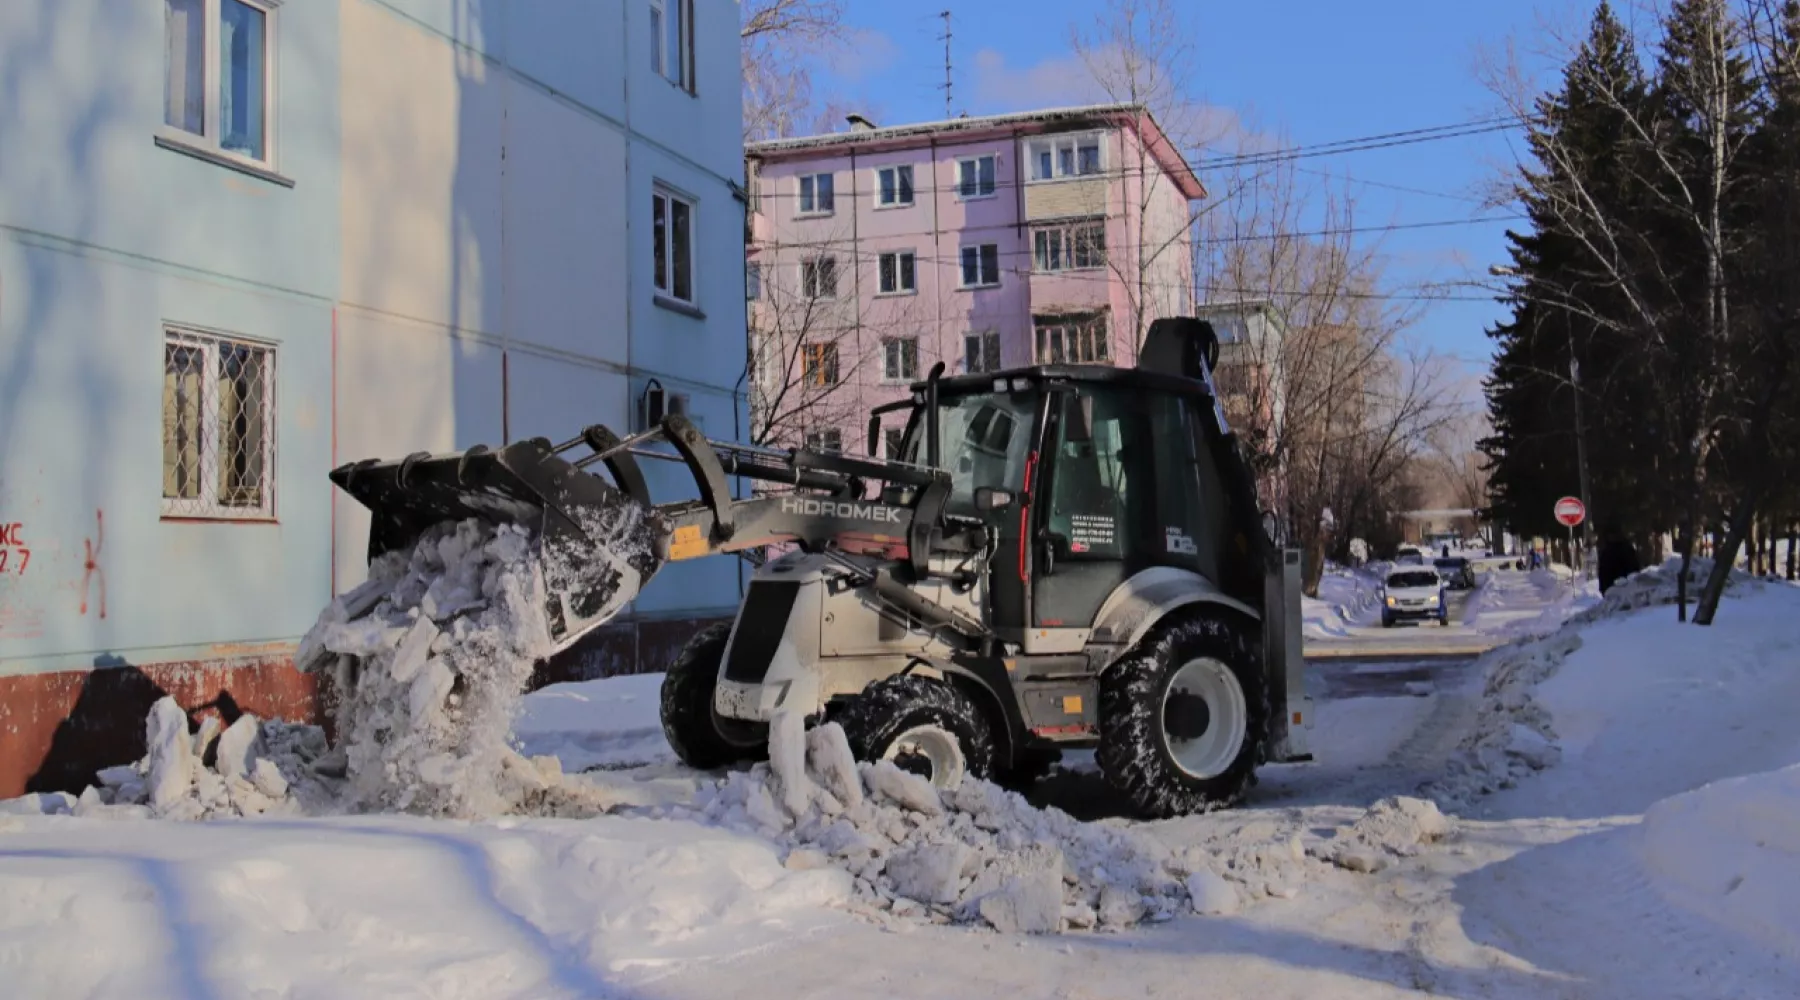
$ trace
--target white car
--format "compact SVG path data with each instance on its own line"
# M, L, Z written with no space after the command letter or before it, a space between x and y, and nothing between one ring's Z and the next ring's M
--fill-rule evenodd
M1399 566L1389 572L1379 593L1383 627L1393 627L1398 621L1436 619L1441 626L1448 627L1445 579L1431 566Z

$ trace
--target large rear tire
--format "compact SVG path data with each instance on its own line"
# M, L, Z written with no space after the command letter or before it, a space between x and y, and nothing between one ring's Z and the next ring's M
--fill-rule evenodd
M1257 639L1250 628L1221 616L1190 613L1162 625L1101 678L1099 703L1100 739L1095 758L1105 778L1149 818L1165 818L1236 805L1253 782L1255 769L1266 760L1270 710Z
M893 675L872 684L842 704L832 717L841 724L856 760L870 762L890 760L902 769L925 777L941 789L955 788L965 776L988 779L993 775L996 752L993 731L983 710L970 696L948 682L916 674Z
M661 719L666 738L682 763L699 770L714 770L740 762L760 760L767 755L766 738L756 740L750 726L718 717L713 704L718 677L729 639L731 622L711 624L693 636L665 675L660 694Z

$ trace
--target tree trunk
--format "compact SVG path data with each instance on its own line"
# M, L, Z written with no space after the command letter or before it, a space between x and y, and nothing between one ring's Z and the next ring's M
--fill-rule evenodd
M1694 624L1705 626L1712 624L1727 581L1733 569L1738 552L1749 535L1757 513L1756 509L1761 493L1760 488L1752 488L1740 502L1740 508L1731 514L1730 527L1720 545L1709 576L1704 585L1694 615Z
M1746 525L1745 543L1747 547L1747 570L1753 576L1760 575L1761 563L1761 537L1754 519Z
M1797 535L1794 523L1790 523L1788 527L1787 546L1786 577L1789 582L1797 581L1797 568L1796 553L1796 544L1800 539Z
M1681 558L1678 575L1677 590L1678 621L1686 623L1687 619L1688 576L1693 556L1695 521L1691 509L1684 515L1677 545Z

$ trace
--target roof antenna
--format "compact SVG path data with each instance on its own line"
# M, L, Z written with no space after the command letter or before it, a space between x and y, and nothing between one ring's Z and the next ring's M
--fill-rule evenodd
M947 9L940 12L939 16L943 19L944 29L941 38L945 47L945 78L942 86L945 96L945 120L953 118L952 107L952 85L951 32L951 11Z

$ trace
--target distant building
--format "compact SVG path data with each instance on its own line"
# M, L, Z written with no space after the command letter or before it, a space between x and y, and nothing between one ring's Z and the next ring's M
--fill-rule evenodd
M1057 362L1134 364L1142 332L1154 318L1191 313L1194 297L1190 227L1193 204L1207 195L1190 166L1143 106L1116 104L880 127L854 115L846 132L751 144L746 151L753 215L748 251L751 338L757 357L753 409L775 443L864 452L868 410L903 396L905 387L942 361L948 374ZM883 426L877 452L897 444L901 414Z
M1272 456L1278 445L1286 414L1287 390L1282 354L1289 330L1279 309L1268 299L1203 303L1195 308L1195 315L1211 322L1221 342L1215 384L1228 423L1255 457ZM1285 509L1285 470L1275 467L1265 469L1257 485L1264 510Z
M626 3L453 3L448 0L7 0L0 8L8 90L0 111L0 797L35 788L81 788L95 767L141 753L144 710L164 690L192 709L222 696L259 715L313 716L319 691L290 667L293 647L325 602L363 577L368 517L326 479L338 462L573 434L596 421L628 429L649 379L681 397L710 434L729 437L745 425L739 9L731 0L632 0ZM698 620L730 613L740 593L735 559L673 566L647 588L628 623L605 637L623 656L677 646ZM692 495L684 470L669 468L651 481L664 495Z

